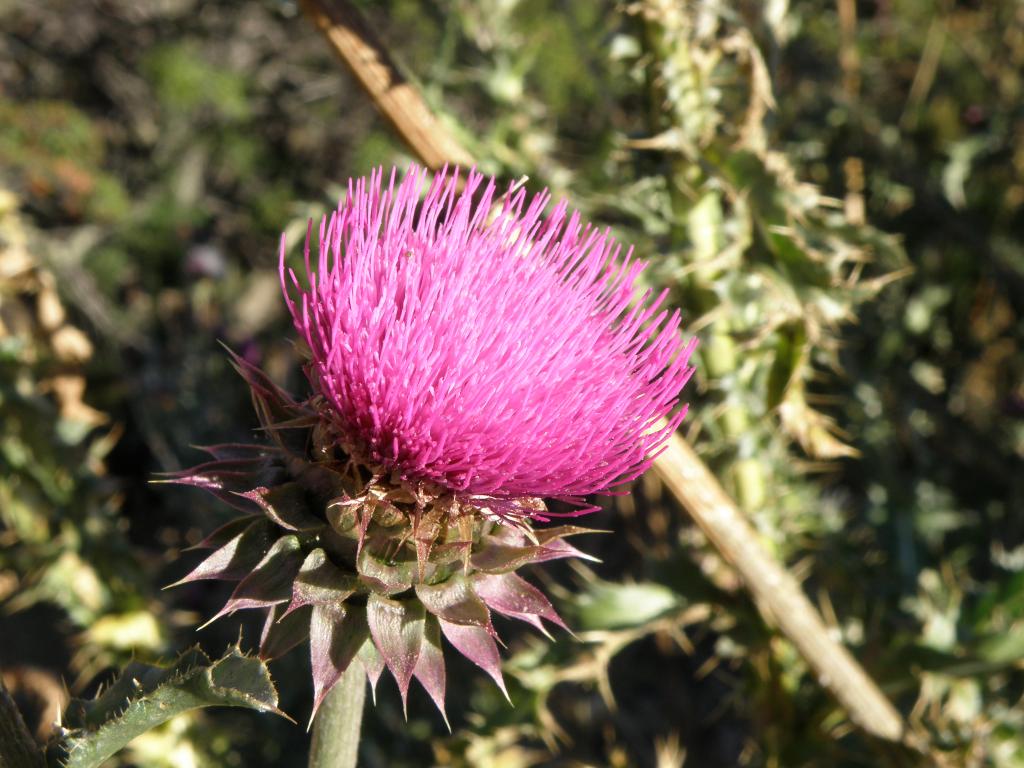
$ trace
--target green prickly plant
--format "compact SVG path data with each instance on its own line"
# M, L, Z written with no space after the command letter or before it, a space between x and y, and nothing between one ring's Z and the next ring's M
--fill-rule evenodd
M652 137L630 142L638 150L659 153L663 172L651 208L662 213L669 246L659 266L661 280L673 286L677 302L693 313L704 340L701 355L714 406L703 424L718 455L710 457L743 507L756 514L763 530L780 543L821 524L801 518L800 507L784 510L782 500L773 497L768 480L791 489L807 485L801 478L808 468L857 453L816 401L810 384L839 369L839 335L842 325L856 319L856 308L898 276L905 258L896 240L848 217L838 202L802 180L786 156L773 147L767 121L776 106L765 49L778 43L782 24L765 10L758 26L743 20L728 1L686 6L658 0L633 5L648 55L643 61L653 107L648 119ZM794 463L792 443L799 445L800 459Z
M278 697L267 667L262 660L246 655L237 647L232 647L220 659L212 660L197 648L186 651L167 667L131 662L115 681L91 700L72 700L47 750L48 765L66 768L96 768L138 736L188 710L212 706L242 707L283 715L277 708Z

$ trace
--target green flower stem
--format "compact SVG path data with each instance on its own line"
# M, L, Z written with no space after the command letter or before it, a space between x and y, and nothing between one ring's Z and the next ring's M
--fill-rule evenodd
M358 751L366 688L366 678L360 665L354 662L350 665L340 680L326 697L315 718L308 767L313 768L353 768L357 765Z

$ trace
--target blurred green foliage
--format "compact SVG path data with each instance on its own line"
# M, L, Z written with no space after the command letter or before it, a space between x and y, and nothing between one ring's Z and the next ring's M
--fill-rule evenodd
M359 5L486 170L564 195L651 261L647 283L666 288L703 344L686 433L847 644L934 747L924 765L1023 766L1024 476L1024 14L1018 2L653 0L624 4L586 0L391 0ZM196 461L188 445L246 439L255 420L215 341L225 341L293 388L301 387L272 273L281 229L297 244L307 221L333 204L348 176L409 159L293 2L110 2L105 8L48 1L0 11L0 180L17 196L3 208L1 316L0 591L9 614L0 625L0 661L5 673L48 662L30 655L12 632L48 632L56 649L49 670L88 690L131 652L160 654L191 643L191 627L219 603L203 589L154 595L185 570L171 564L224 514L198 495L148 488L148 477ZM651 477L592 521L615 534L594 538L595 572L553 568L541 574L581 637L548 646L505 625L512 709L482 681L454 692L450 737L414 694L406 724L393 689L382 689L362 750L365 765L869 766L902 764L853 730L786 641L767 628L734 575ZM134 764L301 765L307 739L302 729L230 711L171 722L123 757ZM308 696L301 653L274 663L284 709L302 720ZM85 330L90 354L61 360L52 342L63 325ZM198 635L212 654L236 638L236 625L222 621ZM78 386L78 420L66 416L54 379ZM69 321L46 325L38 307L56 299ZM26 271L6 271L12 244L33 258ZM41 610L38 600L60 607L59 620Z
M128 202L124 189L115 176L104 170L104 143L100 131L84 113L67 102L42 100L25 103L17 103L0 98L0 174L5 184L22 195L27 206L39 215L59 216L79 220L89 218L107 224L127 212Z

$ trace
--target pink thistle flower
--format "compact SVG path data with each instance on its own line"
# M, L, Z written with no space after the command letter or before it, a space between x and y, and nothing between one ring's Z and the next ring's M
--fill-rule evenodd
M210 445L211 459L166 481L202 487L244 512L212 533L197 548L212 550L180 583L214 579L237 583L217 617L247 608L266 611L259 655L274 659L309 638L315 711L351 663L358 661L372 686L387 667L405 703L412 680L417 678L444 716L447 685L442 640L485 671L504 692L494 614L525 622L546 633L545 623L567 628L546 595L516 573L520 568L553 560L587 557L566 539L588 532L577 526L532 527L548 519L543 497L567 500L586 511L584 495L611 492L641 473L686 413L678 398L693 369L687 365L695 344L679 338L679 315L662 309L665 296L635 289L643 267L605 232L593 229L561 203L545 216L549 195L512 190L493 207L496 182L471 171L460 193L457 174L428 175L415 167L399 181L394 171L385 189L382 171L350 184L347 199L321 227L315 267L306 238L306 289L280 256L282 287L296 327L311 349L306 371L315 393L297 402L254 366L235 355L232 360L249 385L266 440L263 445Z
M311 264L309 232L304 246L308 288L285 265L285 241L280 250L282 287L296 327L312 351L307 375L322 400L322 411L345 451L412 482L432 482L463 498L490 498L496 507L533 496L579 503L588 494L609 493L641 474L686 414L678 396L694 370L687 364L696 342L683 343L679 314L662 308L666 293L637 295L636 282L645 267L604 231L587 224L562 201L545 217L548 191L532 196L511 189L493 213L496 182L472 170L459 193L457 171L433 176L413 166L399 182L394 169L385 188L382 171L349 183L347 199L320 226L318 260Z

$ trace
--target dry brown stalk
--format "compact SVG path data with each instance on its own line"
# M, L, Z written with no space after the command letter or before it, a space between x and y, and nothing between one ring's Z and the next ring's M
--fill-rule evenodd
M763 545L753 526L723 489L717 479L683 438L676 434L654 464L655 471L724 558L737 570L761 611L794 645L813 671L820 685L829 690L846 710L852 721L872 735L890 741L903 741L907 733L902 717L844 646L834 638L796 580Z
M416 88L404 78L383 45L366 23L359 11L347 2L332 2L328 0L299 0L303 10L324 35L337 55L344 61L397 132L424 164L436 170L447 164L469 166L473 164L471 156L437 120Z
M707 467L679 435L674 435L666 451L653 464L663 481L725 559L738 571L760 609L792 642L814 672L820 684L833 694L854 722L871 735L894 743L907 740L907 730L900 714L852 656L831 634L795 579L765 548L753 527ZM470 166L473 161L431 113L413 87L400 78L386 50L360 17L359 12L344 0L300 0L304 8L398 132L424 163L434 168L447 162Z

